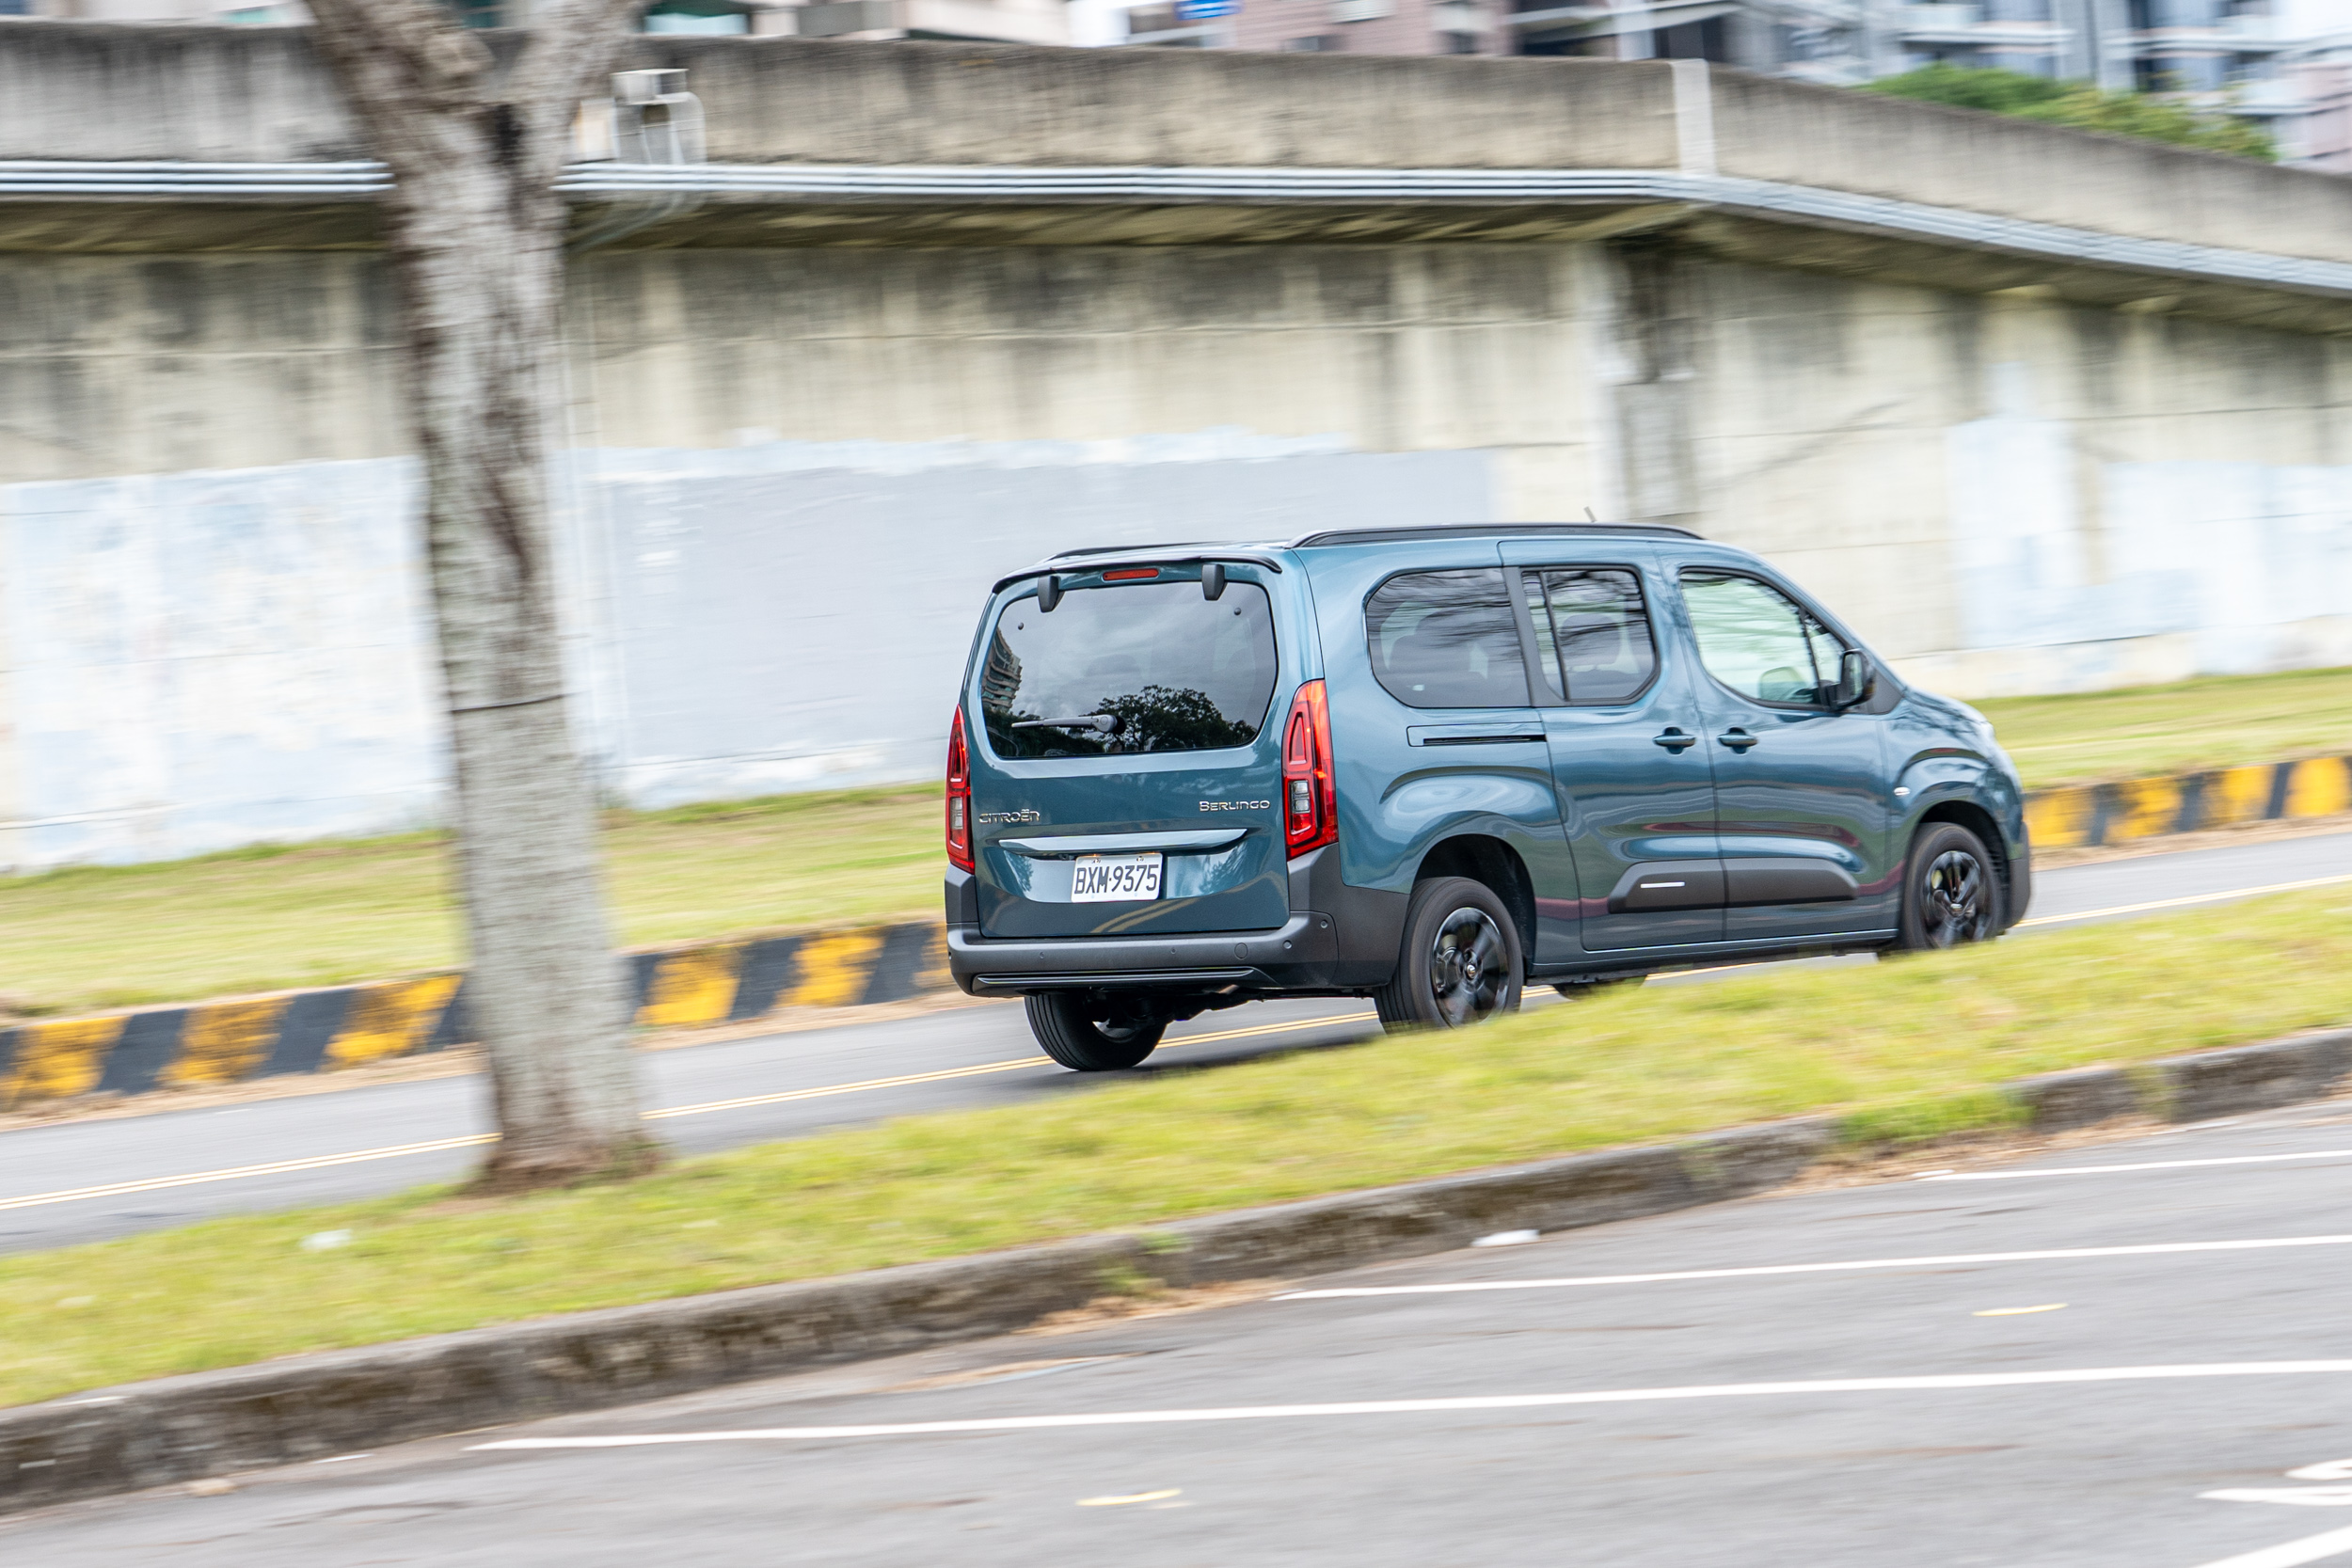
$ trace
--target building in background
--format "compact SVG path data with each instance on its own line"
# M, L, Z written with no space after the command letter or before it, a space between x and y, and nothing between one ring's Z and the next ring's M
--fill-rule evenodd
M2181 94L2201 107L2253 119L2275 136L2286 162L2352 173L2352 0L655 0L643 21L646 32L778 35L834 40L905 39L1393 55L1565 55L1613 59L1701 59L1826 85L1854 86L1931 64L2002 69L2115 89ZM0 15L103 21L283 24L308 21L302 0L0 0ZM474 26L525 24L533 0L445 0Z
M2352 72L2352 0L1072 0L1073 42L1401 55L1457 54L1565 55L1614 59L1701 59L1826 85L1853 86L1931 64L2002 69L2123 90L2181 94L2201 107L2253 119L2276 136L2288 162L2339 168L2347 154L2347 74Z
M1072 43L1069 0L654 0L642 20L644 32L666 34L794 35L865 40L911 38L1057 44ZM283 25L306 23L310 14L301 0L0 0L0 15L105 22ZM532 0L445 0L470 26L492 27L526 24Z
M2283 79L2301 98L2304 112L2280 123L2283 161L2328 172L2352 175L2352 33L2307 45L2282 64Z

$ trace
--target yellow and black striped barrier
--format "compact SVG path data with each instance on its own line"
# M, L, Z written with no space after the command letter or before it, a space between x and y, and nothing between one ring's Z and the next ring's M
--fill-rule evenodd
M2026 816L2032 845L2041 849L2095 847L2258 821L2328 816L2352 811L2352 756L2330 756L2037 791L2026 796Z
M469 1043L462 974L442 974L376 983L24 1023L0 1032L0 1112L94 1093L137 1094L155 1089L223 1085L268 1075L326 1071ZM712 942L626 954L639 1026L673 1030L755 1020L785 1007L837 1007L896 1001L948 986L942 928L933 923L909 923Z

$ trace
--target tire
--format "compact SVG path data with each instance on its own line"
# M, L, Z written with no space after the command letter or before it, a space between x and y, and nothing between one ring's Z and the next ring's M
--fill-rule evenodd
M1484 883L1462 878L1438 878L1417 883L1408 906L1397 968L1390 984L1374 993L1381 1022L1389 1030L1463 1027L1519 1007L1523 957L1517 927L1499 896Z
M1154 1051L1167 1026L1168 1020L1130 1012L1115 1018L1108 1004L1094 1001L1084 991L1030 992L1025 999L1025 1009L1035 1039L1049 1057L1063 1067L1081 1072L1119 1070L1137 1066Z
M1898 950L1942 950L1994 938L2003 929L2003 891L1994 860L1976 833L1952 822L1931 823L1919 832L1905 864Z

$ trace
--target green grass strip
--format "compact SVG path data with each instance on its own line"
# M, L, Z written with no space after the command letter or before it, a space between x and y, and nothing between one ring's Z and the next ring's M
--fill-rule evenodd
M0 1402L25 1402L96 1386L554 1313L904 1263L1511 1162L1665 1138L1806 1112L1838 1113L1856 1139L1915 1139L2006 1123L2016 1113L1995 1085L2030 1073L2246 1042L2352 1018L2352 894L2323 890L2168 918L2013 939L1987 948L1843 970L1779 970L1687 987L1633 989L1465 1033L1403 1037L1200 1072L1173 1072L1015 1108L927 1116L687 1161L637 1182L497 1202L453 1201L445 1190L201 1226L0 1261ZM303 1252L305 1234L348 1227L356 1239L339 1251Z
M284 989L345 984L463 964L464 946L450 844L442 834L418 833L379 839L251 848L180 862L72 868L21 879L0 878L0 1025L14 1012L46 1016ZM765 929L939 917L943 857L937 788L817 793L646 814L609 813L600 841L617 942L644 946Z
M2352 670L2332 669L2252 676L2211 677L2178 683L2061 696L1987 699L1974 703L1990 719L2029 789L2201 770L2352 751Z

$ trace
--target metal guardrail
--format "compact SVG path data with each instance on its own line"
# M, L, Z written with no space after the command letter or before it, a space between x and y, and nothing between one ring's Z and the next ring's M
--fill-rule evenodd
M1582 204L1632 201L1672 204L2139 272L2227 281L2332 297L2352 297L2352 263L2145 238L1811 186L1656 169L1411 169L1299 167L734 165L683 166L574 165L558 179L559 192L581 204L665 194L745 201L960 204ZM375 198L390 189L389 172L374 163L262 164L83 163L0 161L0 200L82 198Z
M375 162L247 163L41 161L0 161L0 198L98 197L263 198L292 196L347 198L374 198L389 192L394 183L387 166Z

